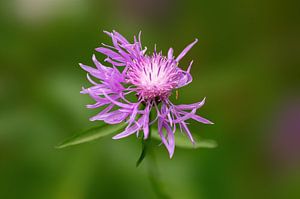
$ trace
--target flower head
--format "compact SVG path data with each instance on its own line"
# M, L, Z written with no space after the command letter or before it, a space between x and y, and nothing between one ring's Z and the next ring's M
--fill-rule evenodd
M186 71L179 67L179 62L192 47L197 43L197 39L186 47L177 57L174 57L172 48L169 49L167 56L163 56L161 52L157 53L156 48L153 54L146 54L147 47L143 49L141 41L141 32L138 37L134 37L134 42L130 43L127 39L117 32L104 32L111 37L113 46L103 44L103 46L95 49L108 57L104 60L111 65L111 67L103 66L96 58L94 54L92 58L96 68L80 64L83 69L88 72L87 78L93 86L82 89L81 94L88 94L95 100L95 104L87 105L88 108L94 108L105 107L102 111L90 119L91 121L102 120L109 124L116 124L124 121L128 124L124 131L112 138L117 139L126 137L133 134L138 134L142 130L144 139L149 138L149 126L157 122L158 132L161 138L162 142L166 147L171 158L173 156L175 145L174 133L178 127L186 134L192 143L195 142L185 120L193 119L199 122L207 124L213 124L208 120L197 115L195 111L204 105L205 99L199 102L192 104L175 105L168 99L173 91L192 82L192 78L190 71L193 62L191 61L189 66ZM128 101L128 95L132 93L137 96L137 101ZM150 121L150 114L151 110L156 111L156 117ZM91 79L90 75L98 79L97 83Z

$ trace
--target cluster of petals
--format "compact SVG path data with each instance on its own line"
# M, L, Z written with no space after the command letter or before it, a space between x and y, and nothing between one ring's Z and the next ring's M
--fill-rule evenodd
M122 122L126 122L127 126L124 131L114 136L113 139L120 139L134 134L138 135L141 131L144 139L149 138L149 130L150 126L156 124L158 131L162 141L172 158L175 148L175 139L174 135L178 127L194 144L195 142L186 121L192 119L205 124L213 124L210 121L196 114L197 109L203 106L205 102L205 97L202 101L191 104L174 105L169 98L173 91L187 85L192 82L192 77L190 71L193 62L191 61L186 71L182 69L178 66L180 61L193 46L197 43L197 39L186 47L176 58L173 54L173 49L169 48L167 56L163 56L161 52L157 53L156 48L151 55L146 54L147 48L142 48L141 37L141 32L138 37L134 36L134 40L132 44L124 37L116 31L108 32L104 32L112 38L112 45L101 44L102 46L95 49L106 56L105 62L111 66L106 66L99 62L94 54L92 58L95 68L80 63L81 68L87 72L87 77L92 86L88 88L82 88L81 94L88 94L96 103L87 105L88 108L103 108L98 114L90 118L91 121L101 120L108 124L117 124ZM131 94L136 96L136 100L129 100ZM150 113L155 116L150 118Z

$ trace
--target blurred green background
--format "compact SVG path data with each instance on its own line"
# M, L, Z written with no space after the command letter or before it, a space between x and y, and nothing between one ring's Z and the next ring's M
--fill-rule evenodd
M113 0L107 1L91 0L2 0L0 3L0 61L1 65L0 86L0 199L24 198L41 199L147 198L156 198L148 178L146 161L139 168L135 168L135 162L139 155L141 146L135 136L115 142L109 137L90 143L61 150L54 149L55 145L75 132L97 125L97 122L89 122L88 118L98 111L85 109L85 104L92 102L90 98L79 94L82 85L87 86L86 73L78 67L79 62L91 64L91 56L102 42L110 43L109 39L102 31L115 29L130 39L141 30L143 42L151 52L155 43L165 54L171 45L177 54L196 37L200 40L180 64L185 68L190 60L194 60L192 71L194 81L187 87L180 90L178 103L191 103L207 97L207 103L198 113L215 122L209 126L191 122L192 133L217 140L220 146L216 149L185 150L177 148L173 159L169 160L167 152L163 146L156 146L155 150L163 189L174 199L251 199L255 198L286 199L300 199L300 54L299 3L295 1L249 0L210 1L196 0L191 1L167 0ZM100 60L105 57L95 53Z

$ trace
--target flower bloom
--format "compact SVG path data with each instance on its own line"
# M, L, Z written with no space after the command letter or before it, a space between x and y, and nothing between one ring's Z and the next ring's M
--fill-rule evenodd
M102 111L89 119L92 121L101 120L109 124L117 124L125 121L128 124L124 131L112 138L117 139L126 137L133 134L138 134L142 130L144 139L149 138L149 130L150 126L157 122L158 132L162 141L168 151L171 158L173 156L175 147L175 140L174 135L176 128L180 128L181 132L185 133L192 143L195 142L185 120L192 119L207 124L213 124L210 121L196 114L196 110L203 106L205 102L205 98L201 101L196 103L176 105L171 102L169 98L173 90L178 89L192 82L192 78L190 71L193 62L191 61L189 66L186 71L179 67L179 62L193 46L197 43L197 39L186 47L176 58L173 54L173 49L169 48L167 56L162 55L162 52L157 53L155 49L153 54L146 54L147 48L142 48L141 37L141 32L136 38L134 35L134 42L131 43L116 31L110 32L104 32L111 37L113 46L102 44L104 46L95 49L108 57L104 60L111 65L111 67L103 66L96 58L94 54L92 58L96 68L81 64L80 65L84 70L88 72L87 77L93 86L82 89L81 93L91 95L89 96L95 100L95 104L87 105L88 108L96 108L103 107ZM150 121L150 111L156 112L156 116ZM135 95L136 100L129 101L130 95ZM98 79L97 83L91 79L90 75Z

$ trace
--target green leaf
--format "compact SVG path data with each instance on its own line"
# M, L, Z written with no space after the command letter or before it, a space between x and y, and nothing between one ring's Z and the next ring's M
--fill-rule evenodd
M199 138L198 136L194 135L193 136L195 140L195 144L193 145L190 141L187 136L186 136L178 130L175 133L175 143L177 147L188 149L205 148L216 148L217 146L217 142L213 140ZM156 128L153 128L152 131L152 138L159 140L161 140L161 139Z
M100 126L94 127L91 128L87 130L74 135L64 141L57 146L55 147L58 148L64 148L70 146L84 143L92 141L111 134L121 132L121 130L128 124L124 123L119 123L121 124L111 125L105 124Z

